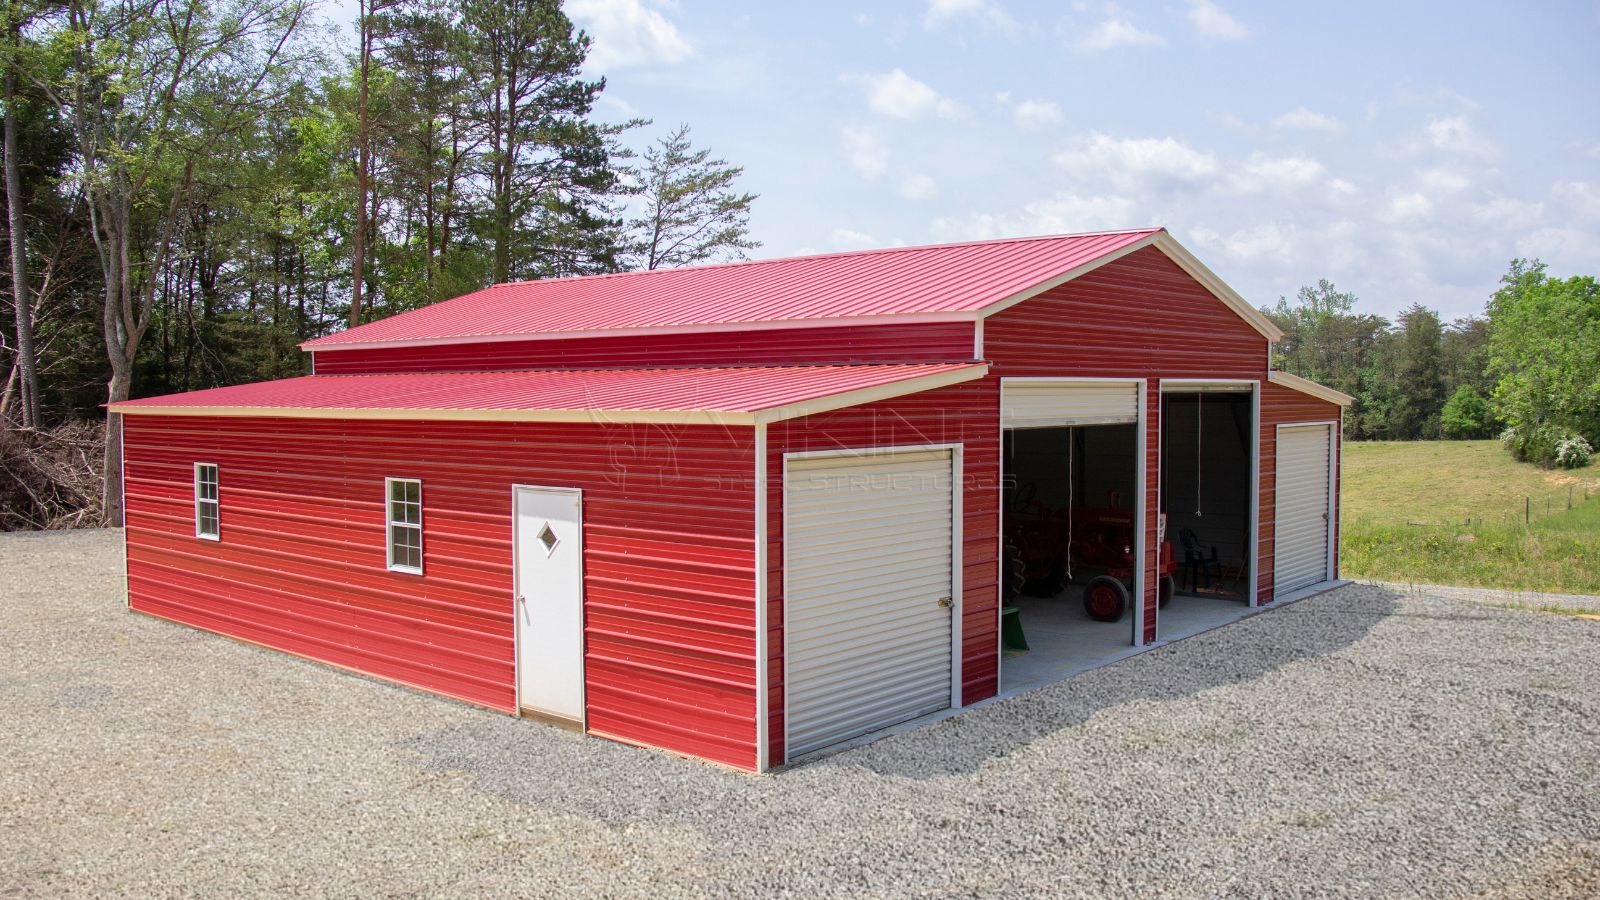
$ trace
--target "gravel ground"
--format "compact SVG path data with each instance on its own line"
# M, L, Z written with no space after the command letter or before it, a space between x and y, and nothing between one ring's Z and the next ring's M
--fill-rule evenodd
M118 532L0 535L0 715L0 893L15 895L520 895L1090 895L1256 896L1349 895L1597 897L1600 880L1600 622L1356 584L782 774L758 778L568 733L342 673L123 610Z

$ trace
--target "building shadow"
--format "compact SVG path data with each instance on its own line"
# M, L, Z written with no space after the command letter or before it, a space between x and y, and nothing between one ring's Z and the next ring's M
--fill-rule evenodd
M1404 593L1383 587L1348 585L1141 653L1033 690L988 702L936 722L889 734L875 741L789 769L862 768L887 776L923 779L969 774L992 760L1012 754L1041 739L1077 726L1103 711L1136 702L1157 703L1179 700L1216 688L1248 683L1295 663L1334 655L1363 639L1381 621L1395 614Z

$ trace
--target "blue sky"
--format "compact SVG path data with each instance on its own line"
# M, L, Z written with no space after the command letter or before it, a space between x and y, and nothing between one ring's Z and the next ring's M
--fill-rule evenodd
M920 0L875 4L708 3L683 0L569 0L568 13L596 39L590 67L609 78L602 116L645 115L655 122L635 138L640 144L678 122L690 123L697 141L745 168L744 187L760 194L752 222L762 256L1052 232L1163 225L1252 301L1264 303L1324 276L1361 296L1363 308L1386 315L1417 301L1451 316L1477 312L1512 256L1541 256L1560 274L1595 273L1600 259L1600 4L1248 3L1241 0L1160 0L1154 3L1026 3L1019 0Z
M1539 256L1563 276L1600 270L1600 2L1513 4L1384 2L1250 3L1243 0L1158 0L1148 3L910 0L875 4L723 2L688 0L567 0L567 13L595 39L588 69L609 79L599 116L652 118L629 142L640 147L680 122L691 124L695 141L745 168L743 188L760 194L752 219L758 257L1005 236L1163 225L1251 301L1265 304L1323 276L1358 294L1363 309L1389 316L1415 301L1440 309L1447 318L1478 312L1512 256Z

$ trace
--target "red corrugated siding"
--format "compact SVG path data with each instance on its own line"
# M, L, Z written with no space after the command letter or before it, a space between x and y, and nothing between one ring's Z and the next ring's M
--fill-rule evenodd
M1017 376L1149 378L1147 397L1145 640L1155 640L1155 577L1159 471L1159 378L1266 378L1267 340L1156 248L1144 248L989 318L985 324L984 355L993 363L988 380L997 391L999 378Z
M771 764L782 764L784 749L783 692L783 453L818 450L935 444L963 444L963 479L962 690L963 705L996 695L998 688L997 580L998 484L998 395L992 382L981 380L886 401L769 425L767 478L769 742Z
M314 351L317 374L478 371L550 368L724 365L759 363L791 364L967 361L973 357L973 325L961 322L870 326L849 326L666 335L655 334L592 338L502 341L426 346L338 350L332 348Z
M753 430L709 427L406 422L127 416L129 599L134 609L501 710L515 706L511 578L511 485L577 486L585 491L587 704L591 731L749 768L755 765L754 500L748 476L754 465ZM423 479L425 577L388 572L385 566L383 500L385 475ZM219 464L222 541L201 541L193 536L192 463Z
M1274 551L1274 534L1276 441L1277 425L1290 423L1330 421L1336 423L1335 428L1342 431L1342 409L1336 404L1269 382L1262 387L1261 410L1260 515L1261 525L1258 532L1260 563L1257 590L1258 603L1267 603L1273 600ZM1334 505L1335 572L1338 568L1339 553L1337 543L1340 529L1338 483L1336 479ZM1335 439L1335 470L1342 464L1342 442Z

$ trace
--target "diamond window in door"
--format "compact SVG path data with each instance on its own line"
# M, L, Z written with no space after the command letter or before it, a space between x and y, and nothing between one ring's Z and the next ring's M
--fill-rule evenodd
M547 555L552 554L555 548L560 541L559 537L556 535L549 522L546 522L536 536L537 540L546 548Z

